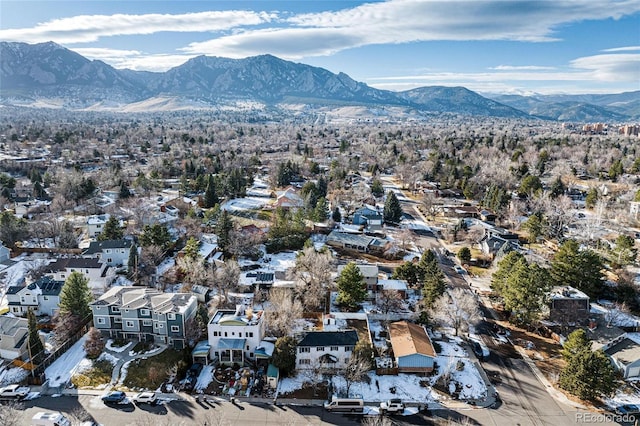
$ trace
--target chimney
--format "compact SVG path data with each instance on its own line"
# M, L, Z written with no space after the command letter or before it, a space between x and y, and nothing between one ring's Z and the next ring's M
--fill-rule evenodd
M591 318L590 317L588 328L592 331L596 329L597 327L597 323L595 319Z

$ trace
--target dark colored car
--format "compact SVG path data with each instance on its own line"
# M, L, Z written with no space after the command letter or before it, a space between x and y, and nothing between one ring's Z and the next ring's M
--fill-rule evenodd
M119 391L111 391L105 395L101 398L104 403L119 403L123 401L126 397L126 396L125 392Z
M632 404L626 404L616 407L616 410L615 408L616 413L624 415L625 414L639 414L640 412L640 407L636 405Z
M197 378L200 374L204 366L200 363L194 363L188 370L186 376L189 377L195 377Z

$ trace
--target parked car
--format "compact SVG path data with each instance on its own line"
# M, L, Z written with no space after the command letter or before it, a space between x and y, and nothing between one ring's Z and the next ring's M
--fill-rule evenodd
M478 359L483 360L489 357L490 353L489 349L482 343L478 341L474 340L471 340L471 344L475 355L476 355Z
M391 399L380 403L380 413L402 413L405 409L405 404L399 399Z
M198 379L198 376L194 376L193 375L186 377L186 378L184 382L183 389L187 391L192 391L197 383Z
M466 270L462 267L458 265L457 265L453 267L455 268L454 269L457 273L461 274L465 274L466 272Z
M325 402L324 406L326 410L334 412L343 412L362 413L364 410L364 403L363 399L335 399L330 402Z
M20 399L25 397L30 393L30 388L25 386L21 386L14 384L0 388L0 398L16 398Z
M629 414L640 414L640 406L633 404L624 404L626 405L617 406L615 410L617 414L622 414L620 415Z
M126 396L125 392L119 391L111 391L101 397L101 399L105 403L120 403L124 401L126 397Z
M151 404L155 404L157 401L157 396L155 392L142 392L133 396L133 402L137 404L144 404L142 403Z
M71 426L71 422L63 415L59 412L38 412L32 417L31 426Z
M200 363L195 363L188 369L187 373L187 377L198 377L203 369L203 365Z

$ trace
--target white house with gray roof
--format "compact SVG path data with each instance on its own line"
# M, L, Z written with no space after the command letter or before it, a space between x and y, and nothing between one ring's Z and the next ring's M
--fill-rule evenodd
M103 263L109 266L120 266L127 265L132 245L133 244L131 240L123 239L118 240L108 240L91 242L88 248L82 252L82 256L88 258L97 258Z
M188 293L163 293L151 288L141 287L113 287L91 304L94 327L109 337L128 340L133 339L163 343L167 344L177 349L183 349L186 345L185 330L187 321L195 316L197 309L197 297Z
M296 348L296 369L311 369L321 365L326 368L335 369L343 368L347 365L358 340L358 333L354 330L344 330L340 331L325 331L309 332L298 344Z
M56 314L59 308L59 295L65 282L52 279L51 277L45 276L26 286L10 286L7 290L6 294L10 313L17 316L25 316L30 308L36 316L44 315L53 316Z

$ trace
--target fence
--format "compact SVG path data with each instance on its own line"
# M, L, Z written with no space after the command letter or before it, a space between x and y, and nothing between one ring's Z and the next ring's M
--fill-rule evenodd
M88 317L83 320L81 328L75 333L53 352L48 355L33 371L33 375L39 375L43 374L45 369L61 356L84 335L89 330L92 317L90 314Z

